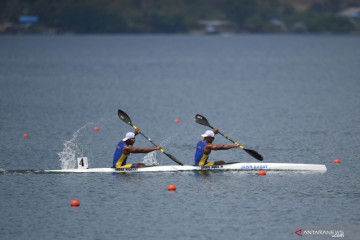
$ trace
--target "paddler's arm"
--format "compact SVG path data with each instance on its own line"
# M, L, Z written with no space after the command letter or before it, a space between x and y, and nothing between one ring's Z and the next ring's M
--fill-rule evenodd
M205 154L209 154L211 151L212 150L227 150L233 148L237 148L241 146L238 144L233 145L229 145L223 144L225 145L219 145L209 144L204 147L204 152Z
M130 146L124 146L123 149L123 153L127 155L131 153L148 153L154 151L159 150L162 148L159 146L152 148L137 148Z

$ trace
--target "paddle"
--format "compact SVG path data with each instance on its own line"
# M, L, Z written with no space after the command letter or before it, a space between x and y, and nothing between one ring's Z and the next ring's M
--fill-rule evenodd
M119 109L118 111L118 115L121 120L127 124L131 126L135 129L137 129L137 127L133 125L130 118L126 113ZM172 160L178 164L181 165L183 165L183 163L177 159L172 155L167 153L162 149L159 150ZM141 136L142 135L155 146L157 146L151 139L146 136L140 131Z
M205 117L199 114L198 113L195 117L195 122L202 125L209 127L212 129L214 129L209 123ZM240 145L239 147L241 148L250 155L256 159L260 161L264 160L263 159L263 158L260 154L255 151L250 149L246 149L242 146ZM235 144L238 144L227 136L222 133L219 131L220 134L230 141Z

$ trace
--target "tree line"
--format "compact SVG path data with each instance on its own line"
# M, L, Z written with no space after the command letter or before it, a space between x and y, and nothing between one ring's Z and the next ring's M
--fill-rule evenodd
M64 0L60 1L54 0L2 0L0 4L0 22L10 22L17 23L20 15L31 15L38 16L40 20L37 27L52 28L59 32L90 33L184 33L203 28L199 21L209 19L225 20L234 23L234 32L272 32L291 31L291 27L302 24L307 32L350 32L359 30L359 23L346 17L341 17L336 14L345 7L360 6L360 0L314 0L306 10L299 11L290 3L297 1L275 0L143 0Z

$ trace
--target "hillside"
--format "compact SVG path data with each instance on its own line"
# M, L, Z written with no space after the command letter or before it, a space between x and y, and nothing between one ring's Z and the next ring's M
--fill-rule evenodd
M359 17L353 16L338 16L339 12L350 7L360 7L360 0L258 0L254 1L242 0L180 0L176 1L168 0L85 0L81 1L67 0L58 1L50 0L2 0L0 4L0 33L11 34L38 33L52 33L56 34L63 33L213 33L230 32L237 33L248 32L252 33L267 32L312 32L316 33L327 32L359 32L360 26ZM19 18L22 16L32 16L32 18Z

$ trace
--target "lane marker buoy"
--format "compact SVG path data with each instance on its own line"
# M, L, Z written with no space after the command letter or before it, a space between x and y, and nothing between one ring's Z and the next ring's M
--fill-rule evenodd
M70 205L72 206L70 207L79 207L80 205L79 201L77 200L72 200Z
M260 170L258 173L258 175L263 176L267 175L265 174L267 173L263 170Z
M179 123L179 119L175 119L174 121L175 123Z
M335 163L339 163L342 162L338 159L335 159L334 162Z
M26 133L24 134L23 135L24 139L25 138L30 136Z
M96 126L92 129L95 131L99 131L99 127Z
M169 191L176 191L176 186L174 185L169 185L168 190Z

